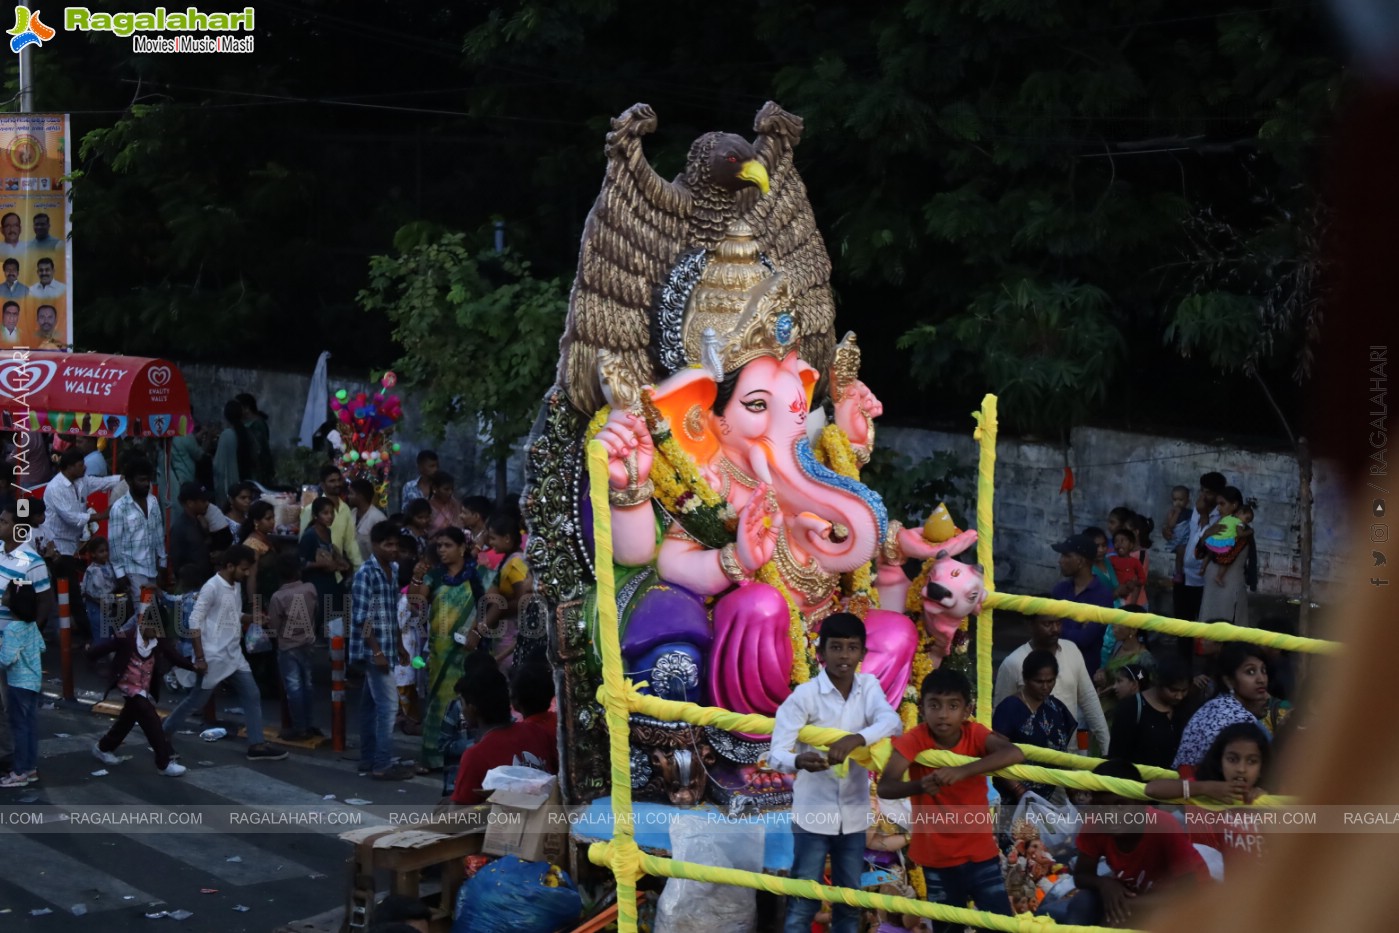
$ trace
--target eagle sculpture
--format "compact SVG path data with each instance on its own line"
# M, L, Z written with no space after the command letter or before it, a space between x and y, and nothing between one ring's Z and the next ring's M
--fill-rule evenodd
M641 139L655 130L658 121L652 107L638 102L613 120L605 142L606 172L602 188L586 220L560 353L557 383L580 412L589 416L605 403L598 375L600 353L610 367L618 367L633 385L649 385L670 374L658 354L657 306L682 261L713 249L736 222L745 223L752 231L765 262L785 273L792 298L789 310L800 323L802 357L824 374L834 353L834 306L829 282L831 264L792 155L802 131L802 120L770 101L755 116L755 142L730 133L707 132L692 143L684 171L671 183L658 176L644 155Z

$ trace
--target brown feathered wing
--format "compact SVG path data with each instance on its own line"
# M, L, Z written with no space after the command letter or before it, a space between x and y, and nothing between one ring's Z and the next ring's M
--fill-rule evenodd
M649 320L655 291L687 245L687 219L691 211L691 193L661 178L646 159L640 139L655 130L658 121L650 106L638 103L612 120L605 148L607 162L604 183L584 225L578 269L571 291L566 326L561 342L557 383L565 388L574 407L589 415L605 404L598 381L598 350L608 350L638 387L654 381L648 347L651 337Z
M770 176L770 195L759 198L755 192L744 192L740 215L755 232L758 245L776 267L789 277L794 296L792 310L800 325L802 357L822 372L824 384L835 346L833 294L830 285L831 262L815 219L804 184L793 163L793 148L799 143L803 127L802 120L769 100L755 117L756 149Z

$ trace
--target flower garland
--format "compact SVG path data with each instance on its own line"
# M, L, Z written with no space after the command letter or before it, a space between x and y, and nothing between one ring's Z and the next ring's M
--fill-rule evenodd
M652 466L651 478L655 485L656 497L667 511L677 518L686 531L707 547L718 549L736 540L738 517L731 505L717 493L704 477L693 459L675 440L669 424L654 403L651 393L647 390L642 393L643 412L652 435L656 453Z
M913 658L910 679L899 707L899 714L906 732L917 726L920 714L920 694L922 682L934 668L932 655L933 638L920 632L920 641Z
M820 671L814 652L814 639L799 608L777 569L775 562L770 561L757 571L756 579L773 587L782 595L787 605L789 614L789 636L791 640L793 656L790 678L790 683L794 687L808 681Z
M818 460L840 475L858 481L860 477L858 464L850 440L843 430L834 424L828 424L822 429L815 452ZM842 588L847 598L847 610L864 619L869 609L879 607L878 593L873 584L873 566L871 562L842 577Z

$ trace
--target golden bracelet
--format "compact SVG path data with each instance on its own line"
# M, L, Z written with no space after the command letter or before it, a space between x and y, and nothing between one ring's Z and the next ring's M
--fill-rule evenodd
M738 559L734 542L721 547L719 554L721 571L735 584L742 584L750 581L753 577L743 567Z
M900 521L892 520L888 524L887 535L882 547L882 555L887 563L898 565L903 563L904 559L903 549L898 539L899 535L904 529Z
M654 482L649 479L639 485L630 485L620 490L609 489L609 504L616 507L628 507L638 505L650 501L654 495Z

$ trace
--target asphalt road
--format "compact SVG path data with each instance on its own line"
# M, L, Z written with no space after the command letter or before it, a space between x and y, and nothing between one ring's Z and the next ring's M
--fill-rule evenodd
M248 762L243 740L230 738L207 744L194 734L176 735L176 751L190 771L178 779L159 775L139 727L117 752L128 759L111 767L95 759L90 748L112 720L85 707L47 709L39 712L41 781L21 789L0 789L0 930L12 933L100 930L104 933L169 930L269 933L283 923L314 915L344 904L350 845L338 839L339 832L383 819L382 806L432 805L439 799L440 779L421 777L402 782L379 782L357 775L354 751L334 753L327 742L318 749L290 748L287 760ZM248 821L265 812L322 813L322 823L267 826ZM224 713L238 702L235 696L219 696L220 721L232 731L242 724L238 715ZM170 831L137 820L195 819L197 814L204 824ZM421 740L396 734L397 754L411 759ZM279 719L276 703L267 702L264 720L275 725ZM74 825L80 814L100 814L97 824ZM146 917L161 912L190 911L184 919ZM328 701L318 723L328 732ZM357 719L349 716L353 750ZM26 822L43 816L43 827ZM188 728L202 728L196 716Z

